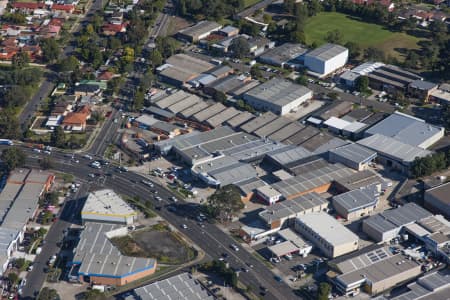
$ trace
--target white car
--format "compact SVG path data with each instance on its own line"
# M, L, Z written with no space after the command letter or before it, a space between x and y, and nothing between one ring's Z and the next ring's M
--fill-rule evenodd
M42 152L48 155L51 155L51 152L47 150L44 151Z
M146 185L150 187L154 187L154 184L151 182L147 180L142 180L141 182Z
M93 159L92 156L91 156L87 154L86 153L83 157L87 159L92 160Z
M33 148L33 152L40 153L41 153L41 150L36 148Z
M181 226L183 229L187 229L188 228L186 224L182 224Z

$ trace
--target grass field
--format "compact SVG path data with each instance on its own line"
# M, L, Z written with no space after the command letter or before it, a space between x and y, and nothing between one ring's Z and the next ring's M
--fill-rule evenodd
M246 8L251 6L261 1L262 0L244 0L244 7Z
M337 29L342 33L345 42L352 41L365 48L371 46L378 48L384 51L386 55L390 55L402 59L400 48L416 49L421 47L417 44L420 39L410 35L403 33L392 32L379 25L359 21L350 16L344 14L332 12L324 12L308 19L305 30L307 44L315 42L319 44L326 43L325 39L328 32Z

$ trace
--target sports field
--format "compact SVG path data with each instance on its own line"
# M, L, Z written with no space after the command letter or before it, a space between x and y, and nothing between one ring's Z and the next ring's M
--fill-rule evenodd
M403 33L392 32L383 28L383 26L362 22L351 16L340 13L332 12L322 12L308 19L305 30L307 44L315 42L319 44L326 43L325 39L329 31L339 30L343 36L344 42L352 41L365 48L371 46L376 47L384 51L386 55L390 55L401 59L401 53L396 50L401 48L414 49L421 48L418 44L419 38Z

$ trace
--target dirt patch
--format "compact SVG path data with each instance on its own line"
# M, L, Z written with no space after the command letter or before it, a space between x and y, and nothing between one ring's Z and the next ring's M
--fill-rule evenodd
M126 236L112 239L112 242L120 249L122 253L128 256L143 257L156 258L160 264L181 264L189 261L195 258L196 254L194 249L185 244L185 242L179 237L177 233L159 229L157 230L141 230Z

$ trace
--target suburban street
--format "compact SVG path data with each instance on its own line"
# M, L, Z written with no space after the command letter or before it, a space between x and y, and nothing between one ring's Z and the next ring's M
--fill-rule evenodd
M291 289L284 283L277 282L265 265L242 247L239 251L234 251L229 247L235 241L215 225L206 223L203 228L198 225L193 216L199 207L180 200L176 205L167 199L174 194L155 183L155 188L163 199L163 203L159 203L151 197L150 188L140 183L144 176L131 172L120 173L115 171L115 167L111 165L100 170L100 175L93 179L87 175L94 172L88 165L90 161L78 155L74 155L80 162L76 163L64 154L56 151L52 154L52 161L55 171L62 172L74 175L76 181L84 183L73 201L68 201L63 208L58 220L53 226L46 238L46 243L41 255L37 258L35 270L30 274L23 292L23 299L33 299L33 295L39 290L43 283L44 279L42 271L49 256L58 252L56 243L62 240L64 230L69 227L71 223L78 223L83 200L88 190L93 190L103 188L110 188L120 194L131 196L137 196L143 201L152 201L155 207L160 207L158 213L172 225L180 229L182 224L186 224L188 228L181 231L201 248L212 260L221 257L223 253L228 253L230 267L239 269L249 264L253 265L248 273L241 272L239 276L240 281L257 293L262 285L269 290L263 299L295 299L296 297ZM37 154L28 148L22 148L28 155L26 166L39 168L39 159L43 157L42 154ZM172 206L176 206L176 213L167 209Z

